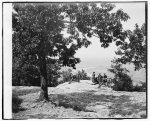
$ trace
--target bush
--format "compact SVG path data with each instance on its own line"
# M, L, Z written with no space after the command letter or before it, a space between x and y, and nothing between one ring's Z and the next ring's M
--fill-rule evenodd
M70 76L72 72L72 71L73 70L69 69L65 71L62 71L63 84L65 82L71 81L70 80ZM75 75L75 76L80 78L80 80L90 80L90 77L88 77L86 72L83 70L82 71L78 71Z
M31 64L29 65L30 64L25 64L22 68L16 67L13 63L12 78L12 85L15 86L40 86L40 74L36 65ZM53 64L47 64L47 72L48 86L53 87L58 85L58 83L57 79L58 79L60 74L59 73L60 68L59 64L55 63L56 64L51 63Z
M16 113L21 109L20 104L22 103L22 99L20 99L17 95L13 93L12 96L12 112L15 113Z
M12 86L40 86L40 76L37 68L33 65L26 64L22 67L21 68L17 67L14 67L13 65L12 72Z
M146 90L146 83L145 82L141 82L141 83L140 87L139 85L136 85L134 86L132 91L145 92Z
M78 75L80 75L80 79L83 80L90 80L90 78L84 70L82 68L82 71L78 71Z
M67 82L70 81L70 76L72 72L72 70L70 69L67 70L62 72L63 82Z
M112 64L110 69L107 70L110 71L110 72L115 74L115 78L113 79L114 81L114 86L112 86L112 89L118 91L132 91L133 89L133 81L129 75L127 73L130 71L128 70L127 69L122 67L122 64L116 62L116 60L113 60L112 63L114 64Z
M114 82L114 86L112 88L113 90L118 91L132 91L133 89L133 83L131 82L133 82L130 76L124 73L119 73L118 79L114 79L117 81Z

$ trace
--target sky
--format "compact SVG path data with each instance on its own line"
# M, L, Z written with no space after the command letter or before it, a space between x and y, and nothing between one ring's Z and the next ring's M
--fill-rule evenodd
M93 43L87 48L83 47L77 51L75 57L79 57L81 59L81 63L77 64L77 68L86 67L84 66L99 65L103 66L103 63L107 63L110 64L112 59L116 56L115 53L115 52L117 49L114 43L113 43L107 48L106 49L102 48L98 38L94 37L93 37L89 40ZM123 27L125 30L128 29L133 30L136 23L140 26L145 22L145 3L143 2L139 2L141 3L115 3L116 6L114 10L115 11L120 8L130 16L130 18L127 22L123 22Z

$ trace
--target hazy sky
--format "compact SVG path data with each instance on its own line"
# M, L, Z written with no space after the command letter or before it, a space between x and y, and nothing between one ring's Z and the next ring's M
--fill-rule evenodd
M114 43L109 46L109 48L103 49L105 48L101 48L101 45L98 38L93 37L93 38L89 39L93 42L92 43L88 48L84 48L84 47L77 51L76 55L75 56L80 58L82 62L81 63L77 65L77 69L80 65L81 66L86 62L88 61L94 64L95 63L100 64L98 65L102 64L95 61L97 60L100 60L104 62L106 61L109 62L115 57L115 52L113 51L117 50L117 49ZM145 21L145 3L143 2L139 2L141 3L115 3L116 7L114 10L114 11L121 8L125 12L130 16L130 19L126 22L123 23L123 27L124 29L128 29L133 30L136 23L137 23L141 26Z

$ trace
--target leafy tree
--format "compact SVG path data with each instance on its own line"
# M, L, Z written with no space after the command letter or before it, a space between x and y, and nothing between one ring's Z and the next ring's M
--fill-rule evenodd
M129 42L126 41L121 44L117 52L116 53L116 54L122 56L118 58L117 61L123 63L123 64L130 63L134 64L135 68L135 70L138 70L142 68L146 68L147 53L146 52L147 48L146 47L146 38L145 25L144 23L140 29L136 23L135 28L133 31L129 31L128 29L128 34Z
M132 91L133 87L132 81L131 77L126 73L130 72L125 68L122 67L122 64L116 62L118 61L114 60L111 62L114 64L112 64L110 69L107 70L110 71L110 72L115 74L115 78L112 80L114 80L113 83L114 81L114 86L112 88L117 91Z
M47 67L46 69L47 64L51 63L51 59L56 56L60 59L56 60L59 61L61 66L70 66L75 68L75 64L79 63L81 59L73 57L77 50L83 46L87 47L92 43L87 39L93 36L99 37L101 44L102 42L101 46L105 48L109 46L112 41L120 40L120 42L125 40L127 33L123 30L122 26L121 21L127 21L130 17L120 9L115 12L111 12L115 6L113 4L105 3L97 3L99 4L93 3L39 3L41 4L35 3L14 3L13 7L15 11L12 16L13 38L13 57L17 58L17 61L19 61L18 68L21 68L25 64L29 64L33 65L37 68L40 75L41 81L41 89L40 100L44 99L48 100L48 94L47 81L48 83L47 74ZM69 35L69 37L64 37L61 32L66 29Z
M13 56L19 58L20 62L21 62L19 67L26 63L27 64L32 64L36 66L37 67L40 74L41 82L41 89L40 100L44 99L48 100L47 79L47 70L46 66L50 61L52 56L59 56L60 61L62 61L62 64L65 65L75 67L75 64L79 62L80 61L79 59L74 57L75 52L78 48L78 46L74 44L72 40L69 38L63 38L63 37L60 32L62 31L65 26L63 22L62 21L63 19L61 14L61 10L59 6L54 4L46 5L24 4L16 4L15 3L14 8L17 12L17 14L13 14L13 31L14 29L13 38ZM71 46L67 48L67 46L70 42Z

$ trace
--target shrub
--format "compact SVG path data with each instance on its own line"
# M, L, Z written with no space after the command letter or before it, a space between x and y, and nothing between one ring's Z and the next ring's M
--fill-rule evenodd
M132 91L133 89L133 82L131 78L127 73L129 72L127 69L122 67L122 64L118 63L114 60L111 62L114 64L112 64L110 69L107 70L110 71L110 72L115 74L114 82L114 86L112 88L113 90L120 91Z
M12 96L12 112L15 113L16 113L21 109L20 104L22 103L22 99L20 99L17 95L13 93Z
M146 83L145 82L141 82L141 85L136 85L134 86L132 91L145 92L146 90Z
M17 67L13 66L12 71L12 85L15 86L40 86L40 78L38 70L36 67L37 66L26 64L24 66L19 68L20 67Z
M133 82L129 75L128 75L124 73L120 73L118 79L114 82L114 86L112 88L113 90L118 91L132 91L133 87L133 83L131 82Z
M63 82L68 82L70 80L70 76L72 72L72 70L70 69L67 70L62 72Z
M78 75L80 75L80 79L83 80L90 80L90 78L84 70L82 68L82 71L78 71Z
M30 64L24 64L22 68L16 67L13 63L12 78L12 85L15 86L40 86L40 74L36 65ZM60 65L57 63L52 64L54 63L50 64L47 64L47 72L48 86L52 86L50 87L57 86L58 84L57 78L58 80L60 73L59 75Z
M63 83L66 82L70 81L70 76L72 72L72 71L73 70L69 69L65 71L62 71ZM75 74L77 78L78 76L80 79L81 80L90 80L90 77L86 75L88 74L82 69L82 71L79 71Z

